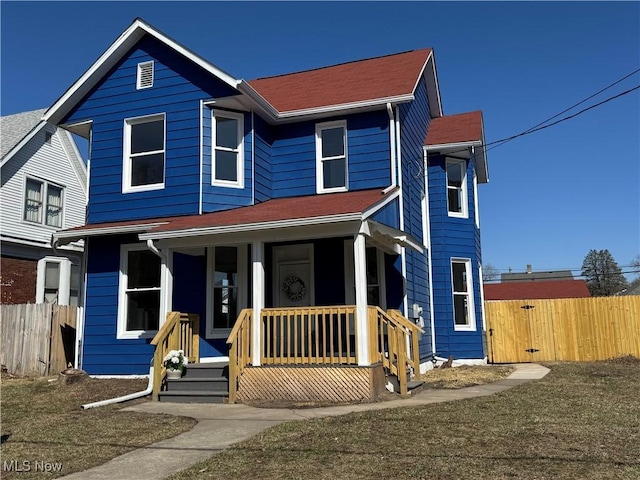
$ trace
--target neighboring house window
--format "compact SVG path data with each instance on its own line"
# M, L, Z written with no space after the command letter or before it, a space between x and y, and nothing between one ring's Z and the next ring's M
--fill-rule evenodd
M446 159L447 192L448 210L450 216L468 218L467 203L466 178L466 160L461 160Z
M329 122L316 125L316 167L317 193L323 193L345 191L348 189L347 135L346 121L339 121L335 122Z
M165 114L156 115L125 120L125 156L123 182L123 191L139 191L156 189L164 187L165 160Z
M452 279L453 302L454 320L454 330L475 330L475 315L471 263L471 259L451 259Z
M159 257L141 245L122 245L121 250L120 281L119 316L118 321L118 338L137 338L157 331L160 324L161 262Z
M152 87L154 82L154 61L140 62L137 67L137 80L136 89L143 89Z
M209 260L210 282L212 293L209 297L208 332L209 336L226 338L233 327L241 309L246 306L246 288L242 287L246 285L247 255L247 250L245 246L217 246L209 249Z
M77 306L78 304L80 279L80 268L78 264L72 263L70 259L62 257L45 257L38 261L37 268L36 297L36 303L47 303Z
M37 223L44 223L49 226L58 227L62 227L63 188L46 182L28 178L26 181L25 193L24 216L25 221Z
M242 114L223 111L214 111L212 123L213 127L213 135L212 184L222 186L243 188L244 184L244 157L243 153L244 147L244 137L243 132L244 128L244 118Z

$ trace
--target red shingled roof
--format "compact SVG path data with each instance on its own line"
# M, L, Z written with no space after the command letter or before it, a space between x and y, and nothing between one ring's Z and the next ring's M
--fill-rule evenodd
M141 220L92 224L66 230L64 232L72 232L96 229L126 227L140 225L139 231L156 232L195 229L203 228L274 222L279 221L362 213L373 207L393 194L394 190L385 194L379 189L367 190L299 197L272 199L260 204L205 214Z
M433 119L430 123L425 141L425 145L437 145L466 142L471 141L482 141L482 111L475 111L464 113L444 116Z
M555 280L553 281L534 281L522 282L490 283L484 284L484 294L485 300L513 300L536 299L573 298L590 297L586 282L583 280Z
M279 111L284 112L373 100L402 95L412 94L418 79L432 50L430 48L341 64L312 70L252 80L247 82Z

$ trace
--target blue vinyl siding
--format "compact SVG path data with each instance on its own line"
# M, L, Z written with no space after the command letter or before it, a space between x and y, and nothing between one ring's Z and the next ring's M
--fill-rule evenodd
M473 160L467 163L466 185L469 217L465 218L448 217L447 203L445 157L435 156L429 158L429 196L434 293L434 310L436 341L436 355L444 357L452 356L462 359L480 359L485 357L484 334L482 327L482 311L478 268L480 260L480 234L475 225L473 187ZM476 326L475 331L455 331L454 327L451 276L451 258L467 258L471 260Z
M423 234L423 223L422 198L425 190L423 165L423 146L430 119L430 114L425 81L421 78L415 91L415 98L413 102L401 105L399 109L399 115L401 123L401 135L402 185L404 230L410 234L420 242L424 243ZM421 359L425 360L431 355L430 306L428 267L428 253L425 248L422 254L411 249L405 249L406 269L406 291L409 310L414 303L422 307L425 333L421 337L419 342Z
M254 114L254 135L255 141L254 149L255 181L255 203L263 202L272 198L272 163L271 159L272 153L272 142L270 126L258 115Z
M144 37L85 97L63 122L70 123L92 120L92 144L90 186L90 199L88 207L88 223L94 223L198 213L200 184L200 100L233 95L237 92L180 55L150 37ZM165 187L159 190L122 194L124 119L166 113ZM153 87L141 90L136 90L137 63L154 59L155 75Z
M375 188L384 188L390 184L390 153L388 123L386 111L378 111L344 117L329 118L320 122L304 122L297 124L272 127L271 166L271 189L273 198L316 194L316 157L315 134L316 123L347 118L347 134L349 181L349 190L355 190Z
M391 202L387 205L382 208L371 217L373 220L385 225L398 229L399 227L399 201L396 199Z
M120 244L135 243L135 236L111 237L91 238L85 246L87 254L87 289L83 346L82 368L90 374L130 375L135 374L147 374L154 351L149 339L134 339L120 340L116 339L117 329L119 277L120 255Z
M253 137L251 129L251 114L244 114L244 188L225 187L212 185L212 168L213 164L212 151L212 111L204 105L202 114L203 128L203 183L202 187L203 191L202 206L203 214L252 204L252 190L253 186L252 171L252 145Z

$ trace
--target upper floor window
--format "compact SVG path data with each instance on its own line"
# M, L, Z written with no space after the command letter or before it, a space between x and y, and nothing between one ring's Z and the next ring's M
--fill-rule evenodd
M212 124L213 126L213 137L212 184L222 186L244 188L244 158L243 149L244 141L243 128L244 118L242 114L223 111L214 111Z
M475 330L475 311L473 293L473 287L471 265L471 259L451 259L454 322L454 330Z
M151 61L144 62L138 63L137 68L137 78L136 89L143 89L152 87L154 82L154 63L155 62Z
M30 178L26 178L24 209L24 219L25 221L48 225L54 227L62 227L63 188L46 182Z
M123 245L121 249L119 310L118 319L118 338L136 338L158 330L160 323L161 259L142 245Z
M346 121L337 121L335 122L329 122L316 125L316 169L317 193L323 193L344 191L348 190L347 134Z
M449 216L465 218L468 218L467 201L466 176L466 161L462 160L446 159L446 166L447 188L447 199Z
M125 151L123 182L123 191L140 191L164 188L165 158L165 114L151 116L141 117L125 120L125 131L124 135Z

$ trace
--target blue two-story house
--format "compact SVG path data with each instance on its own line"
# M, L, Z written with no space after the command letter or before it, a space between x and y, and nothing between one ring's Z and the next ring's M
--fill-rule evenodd
M321 370L333 366L347 381L356 384L362 371L366 391L379 389L381 372L424 369L436 357L484 361L481 267L477 185L488 181L481 112L443 116L433 50L424 49L250 81L234 78L138 18L45 114L45 119L90 140L88 224L54 234L56 246L84 238L86 251L85 316L81 331L81 367L91 374L126 375L147 373L151 359L164 340L165 349L187 340L190 359L203 364L229 360L240 398L259 398L273 381L263 372L279 367L278 375L299 375L287 383L328 382ZM186 327L168 313L178 311L198 314L199 324ZM184 326L179 340L166 340Z

